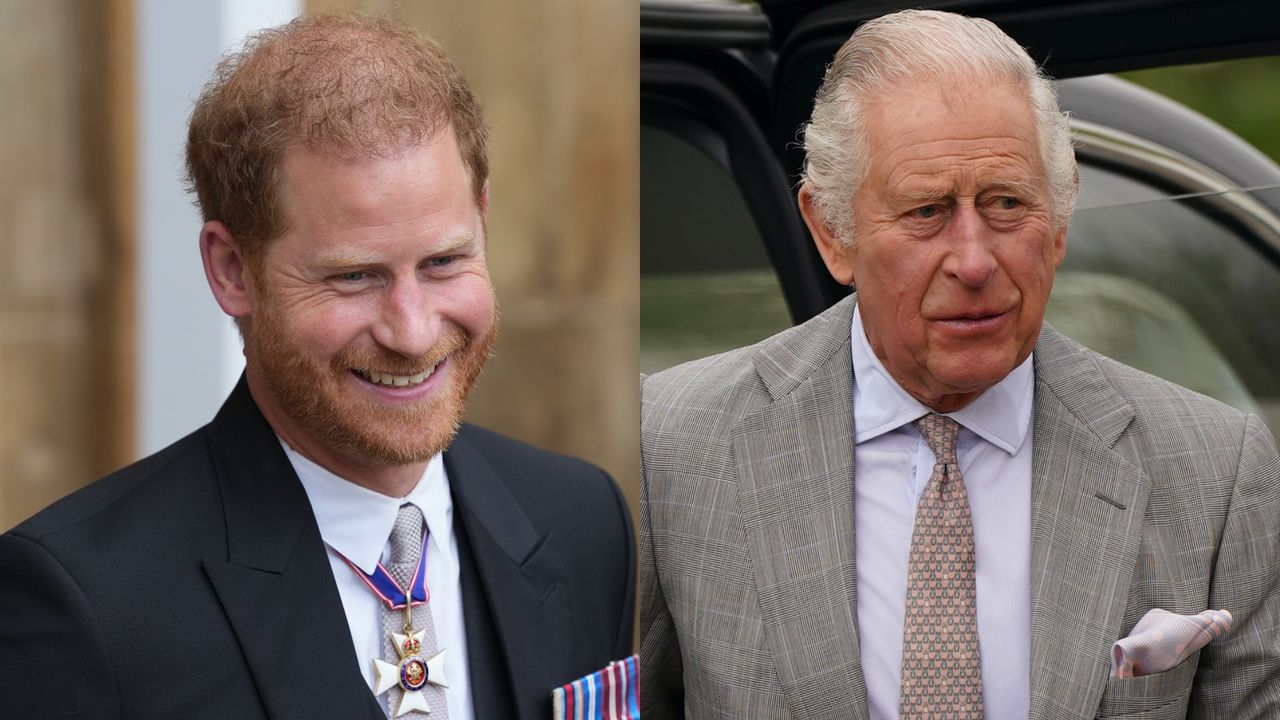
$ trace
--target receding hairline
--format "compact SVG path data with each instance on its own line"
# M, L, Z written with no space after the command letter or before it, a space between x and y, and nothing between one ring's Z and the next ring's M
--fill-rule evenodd
M263 240L269 242L288 233L292 224L291 211L297 199L294 174L300 171L296 166L298 158L304 155L320 159L325 165L323 172L343 173L343 166L380 160L395 160L425 149L435 144L452 140L452 155L462 173L461 185L467 189L467 194L477 211L483 215L482 199L472 194L473 179L462 150L451 127L446 125L432 137L422 142L395 144L390 144L370 149L355 149L341 146L317 145L302 143L291 144L282 152L278 180L278 232ZM473 239L474 233L468 230L466 239L455 243L457 248Z
M851 197L865 179L872 149L866 146L866 106L888 89L908 86L912 81L942 84L957 75L1016 85L1032 112L1043 175L1048 184L1051 209L1056 225L1065 225L1077 194L1069 130L1050 80L1016 41L989 20L930 10L901 10L864 23L840 48L824 76L809 121L803 128L804 166L801 177L818 217L848 243L852 242Z
M287 24L259 32L224 57L196 104L188 131L187 156L189 187L195 191L204 219L221 221L252 249L286 232L277 202L283 155L299 147L347 157L390 155L410 146L432 141L445 126L453 132L475 204L481 207L488 174L487 133L482 110L457 66L439 44L405 24L384 17L323 13L305 15Z

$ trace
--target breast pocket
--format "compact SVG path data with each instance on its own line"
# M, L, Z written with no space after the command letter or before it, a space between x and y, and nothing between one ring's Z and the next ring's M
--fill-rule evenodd
M1198 652L1177 666L1165 672L1136 678L1109 680L1106 684L1096 717L1100 719L1123 718L1129 720L1180 720L1184 718L1198 663Z

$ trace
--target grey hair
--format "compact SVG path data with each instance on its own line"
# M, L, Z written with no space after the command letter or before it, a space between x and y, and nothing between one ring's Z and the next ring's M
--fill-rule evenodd
M1003 78L1026 88L1036 121L1042 163L1048 177L1051 196L1051 215L1055 229L1064 227L1075 204L1077 188L1075 160L1067 117L1059 107L1056 89L1023 48L990 21L941 11L903 10L866 22L842 45L825 74L809 123L802 130L806 158L802 175L823 222L848 246L854 242L852 200L867 174L870 150L863 116L867 103L895 85L924 79L947 80L954 78Z

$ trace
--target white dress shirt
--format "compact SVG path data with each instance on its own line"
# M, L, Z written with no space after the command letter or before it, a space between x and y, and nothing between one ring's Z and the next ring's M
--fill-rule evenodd
M1034 384L1032 360L1030 356L999 383L950 416L960 424L957 455L970 503L976 544L976 606L985 716L992 719L1027 718L1029 703L1031 424ZM851 329L854 380L856 569L858 626L861 656L872 720L894 720L898 717L906 584L916 505L933 472L934 455L912 422L931 411L899 386L871 350L856 306Z
M383 632L379 601L341 556L345 557L369 574L380 560L390 556L389 537L401 504L408 502L422 510L429 530L427 545L427 583L430 596L429 604L439 647L446 650L444 672L448 686L445 691L450 720L474 720L469 682L457 543L453 528L453 511L449 486L441 454L432 458L415 488L403 498L393 498L350 483L294 451L282 441L287 455L304 487L324 540L353 641L353 652L372 692L375 681L372 658L382 658ZM386 696L378 697L379 704L386 709Z

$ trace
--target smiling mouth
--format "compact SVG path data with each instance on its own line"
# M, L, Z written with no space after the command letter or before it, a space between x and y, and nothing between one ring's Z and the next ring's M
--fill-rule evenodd
M410 387L419 385L427 381L434 373L438 367L438 363L430 368L414 375L398 375L371 370L359 369L352 368L352 372L370 383L390 387Z

